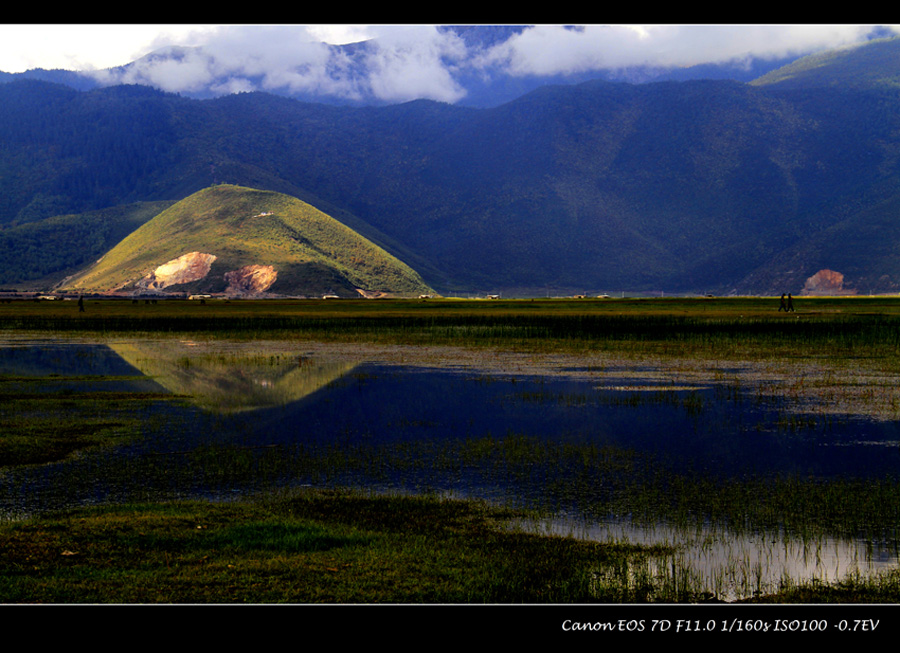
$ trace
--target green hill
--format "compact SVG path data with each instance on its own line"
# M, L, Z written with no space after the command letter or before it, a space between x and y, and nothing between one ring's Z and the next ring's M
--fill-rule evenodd
M71 278L64 289L83 292L140 291L223 293L242 295L270 294L312 296L326 293L350 297L365 293L407 295L432 292L415 271L343 224L298 199L279 193L221 184L199 191L168 208L130 234L92 266Z
M795 88L830 87L846 89L877 88L900 88L900 36L872 41L865 44L830 50L801 58L761 77L750 83L757 86L776 85L780 88Z

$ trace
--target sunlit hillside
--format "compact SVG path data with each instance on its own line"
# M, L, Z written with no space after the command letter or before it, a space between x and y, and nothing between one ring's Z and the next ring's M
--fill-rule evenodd
M271 269L270 284L254 291L293 295L315 295L330 293L345 296L359 296L357 289L368 292L409 295L431 291L414 270L338 221L295 198L283 194L227 185L220 185L200 191L170 207L129 235L94 265L70 280L65 287L80 291L145 290L204 292L226 292L229 288L229 274L252 266ZM209 270L164 281L159 268L189 254L205 255Z

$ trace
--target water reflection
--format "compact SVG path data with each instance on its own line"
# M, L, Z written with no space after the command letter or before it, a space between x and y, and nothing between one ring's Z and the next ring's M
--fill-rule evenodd
M267 354L263 352L205 352L197 343L190 341L155 342L151 341L131 341L110 344L110 349L124 361L153 379L171 393L190 397L193 402L207 410L221 412L252 410L289 403L313 393L353 369L357 363L350 361L333 361L309 358L301 353L287 354Z
M691 570L719 597L732 598L775 589L787 579L828 581L897 564L895 546L830 539L799 541L784 535L736 534L723 529L658 523L648 526L597 511L597 506L613 506L661 466L707 477L895 478L900 466L897 423L827 415L789 415L768 397L716 383L663 383L657 378L575 374L533 375L469 369L387 364L346 355L329 358L288 343L214 348L207 343L132 341L106 345L49 343L0 348L0 374L7 384L30 384L33 392L56 392L70 383L89 388L86 378L136 391L150 388L185 397L183 402L146 405L144 436L115 449L91 450L56 464L0 472L0 511L12 517L96 502L202 497L221 498L302 485L349 485L383 490L443 493L553 509L558 517L528 527L598 540L679 544L678 555L651 572L662 575L671 567Z

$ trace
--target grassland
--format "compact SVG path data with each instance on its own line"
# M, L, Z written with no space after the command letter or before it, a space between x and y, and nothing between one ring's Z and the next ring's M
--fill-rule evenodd
M510 514L468 501L313 493L232 504L181 503L114 507L44 517L2 527L0 538L5 552L2 599L14 602L584 602L697 601L707 598L677 577L649 573L650 561L665 551L508 532L499 525ZM798 298L796 313L779 313L777 299L312 301L161 301L151 304L117 300L88 300L83 314L73 302L17 302L0 305L0 336L12 341L36 336L80 338L189 337L196 341L293 341L400 351L403 357L465 355L503 367L515 363L541 366L553 358L609 367L612 361L643 361L690 380L696 373L728 383L727 368L746 365L737 382L777 378L778 391L802 401L847 405L876 419L897 419L896 375L900 374L900 299L861 298ZM659 511L739 524L750 530L771 528L816 529L833 533L894 533L900 516L900 493L894 480L822 484L818 479L786 479L776 484L737 480L717 485L700 476L659 476L630 490L630 501L638 507L645 498L649 519ZM779 594L756 597L755 601L892 603L900 600L900 576L895 571L875 578L850 578L837 585L786 585ZM546 459L554 454L521 440L515 452L526 474L530 455ZM41 435L53 431L45 425L28 434L34 452L44 447ZM609 472L585 466L585 476Z
M472 502L397 497L377 498L345 493L308 493L281 499L239 504L179 503L102 508L34 520L3 528L4 572L0 578L0 596L12 602L247 603L385 603L572 602L640 598L644 587L625 597L617 587L598 588L589 570L610 561L640 563L651 551L629 546L619 547L511 532L502 528L503 513Z

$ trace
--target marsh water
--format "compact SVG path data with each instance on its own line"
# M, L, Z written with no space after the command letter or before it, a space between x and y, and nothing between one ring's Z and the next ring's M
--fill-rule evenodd
M0 377L29 393L125 392L170 395L173 399L138 402L141 431L120 445L86 450L62 462L0 471L0 515L15 520L43 511L106 502L184 498L226 499L305 486L366 488L381 492L436 493L539 509L545 516L519 525L538 531L609 541L676 544L676 558L659 564L658 574L676 564L723 599L776 589L783 581L832 580L898 565L896 537L847 539L739 529L641 516L634 502L653 501L640 495L641 484L664 469L711 478L895 478L900 470L900 426L896 421L826 411L802 413L751 387L724 381L722 372L687 382L638 365L598 368L569 358L549 372L545 369L478 364L477 356L457 365L452 355L434 361L394 352L388 357L359 348L328 348L288 342L220 346L186 341L133 340L103 343L23 339L0 344Z

